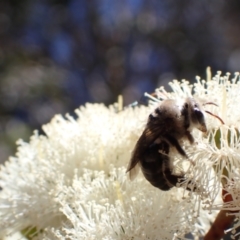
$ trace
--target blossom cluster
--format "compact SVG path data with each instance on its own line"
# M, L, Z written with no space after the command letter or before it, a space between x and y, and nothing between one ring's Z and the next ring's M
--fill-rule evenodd
M171 81L172 92L166 92L163 87L156 90L157 97L147 106L129 107L122 109L121 104L108 107L100 104L89 104L76 110L77 117L56 115L49 124L43 125L44 135L40 135L35 131L29 143L18 140L18 149L15 157L11 157L0 170L0 185L2 189L0 193L0 234L3 238L19 232L28 239L133 239L183 239L203 236L206 232L217 211L224 209L239 217L240 203L239 197L240 193L239 187L240 147L239 135L240 113L237 109L237 105L240 100L240 82L237 74L231 80L229 74L222 77L220 71L213 79L203 80L198 79L192 86L188 81ZM184 186L174 187L169 191L165 192L153 187L140 173L134 181L130 181L126 173L126 168L134 147L145 126L149 114L158 103L167 98L177 98L194 97L203 103L212 102L217 105L207 105L203 108L224 120L224 125L217 117L206 115L208 131L205 135L197 130L192 131L196 143L191 145L187 141L182 142L183 147L186 151L189 158L185 159L175 152L171 150L171 156L174 160L174 169L179 169L185 173L187 178L196 183L199 187L198 191L187 191ZM225 202L218 198L223 190L233 197L232 201ZM234 230L240 223L236 222L232 230L235 235Z

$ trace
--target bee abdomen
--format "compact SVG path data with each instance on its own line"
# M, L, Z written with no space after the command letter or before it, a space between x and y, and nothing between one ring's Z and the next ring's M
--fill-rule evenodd
M167 191L171 189L174 185L169 181L168 180L164 173L168 168L170 172L170 169L168 165L169 163L169 158L167 154L161 153L158 151L163 151L168 154L169 148L168 143L162 142L159 144L154 144L148 148L148 149L144 155L141 159L140 164L142 172L145 178L155 187L159 188L160 190Z
M155 187L159 188L161 190L166 191L170 190L173 186L174 185L170 184L169 180L168 182L164 175L159 174L155 173L152 173L146 172L146 169L142 168L142 172L143 172L145 178Z
M142 172L144 176L153 186L158 188L163 191L167 191L171 189L173 186L177 187L179 183L180 184L187 180L185 176L184 175L180 175L172 174L172 170L170 166L170 159L168 155L169 151L169 146L166 142L162 141L161 142L161 143L156 144L152 144L147 150L141 159L140 164ZM196 191L198 188L195 183L191 182L193 181L188 181L188 186L185 188L190 191L192 191L190 190Z

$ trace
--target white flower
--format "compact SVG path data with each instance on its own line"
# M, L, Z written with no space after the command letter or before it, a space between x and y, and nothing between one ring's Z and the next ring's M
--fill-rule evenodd
M53 229L52 232L56 238L65 239L66 235L69 239L159 239L172 239L175 233L182 236L186 233L194 230L193 224L195 220L192 208L193 204L191 201L182 201L180 190L176 188L174 191L166 192L157 191L142 177L140 177L130 184L125 172L125 167L120 168L114 168L108 175L103 172L88 170L85 171L84 175L80 178L76 176L71 187L65 188L59 199L61 206L61 210L68 219L60 229ZM186 221L192 224L187 225ZM52 239L52 235L50 235L49 239Z
M239 192L239 161L240 155L239 137L240 111L236 111L240 96L240 86L237 74L233 80L229 80L229 74L223 77L219 73L211 81L200 81L199 77L193 86L186 81L174 81L170 84L174 92L168 93L162 88L155 90L159 98L148 107L127 108L122 111L116 111L116 106L107 107L97 104L89 104L76 110L77 119L68 115L64 118L58 115L53 118L51 122L43 127L46 136L39 136L36 131L28 143L18 141L19 148L15 157L11 157L0 170L0 185L3 189L0 193L0 234L4 234L7 230L13 232L24 231L25 237L31 233L40 239L172 239L185 238L190 233L196 237L204 235L215 215L215 210L233 210L232 214L238 215L240 209ZM192 145L183 141L183 146L190 159L183 159L173 150L170 157L174 159L174 169L183 171L189 179L198 184L199 192L189 192L182 188L174 188L167 192L163 192L149 184L140 173L132 183L128 178L125 171L133 149L136 142L143 130L149 114L158 102L166 98L181 98L192 96L204 102L214 102L219 106L205 105L205 109L222 118L225 123L224 125L215 117L206 115L209 132L204 136L197 130L193 132L196 144ZM232 201L218 201L222 189L233 197Z
M197 77L197 81L194 85L190 85L186 80L181 83L174 81L171 85L173 92L168 94L161 87L157 92L160 97L165 96L172 98L191 96L199 99L203 102L214 102L219 106L210 105L206 105L204 109L208 110L223 119L224 125L218 119L211 116L207 116L208 133L203 137L199 131L194 131L194 137L197 143L195 147L186 145L186 150L190 159L194 164L191 165L187 173L191 179L199 184L204 190L201 195L200 201L204 208L210 211L215 210L227 210L229 215L235 215L239 220L240 200L240 186L239 182L240 176L240 111L238 111L240 100L240 86L239 75L237 72L232 80L229 73L225 76L221 76L221 72L217 72L219 73L210 81L201 80ZM236 234L235 229L240 226L240 220L234 222L232 231L233 235ZM223 191L223 201L217 200ZM197 202L195 204L201 204Z

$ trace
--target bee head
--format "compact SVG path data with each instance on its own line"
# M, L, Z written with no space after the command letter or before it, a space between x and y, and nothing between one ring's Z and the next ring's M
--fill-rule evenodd
M207 102L203 104L201 104L194 99L192 98L187 98L185 104L185 109L187 105L188 110L190 125L191 128L195 127L196 128L203 132L207 132L206 122L205 117L205 112L210 115L218 119L221 123L222 124L224 124L224 121L218 116L206 110L202 110L201 106L209 105L213 105L218 106L218 105L212 102Z
M204 112L201 108L200 104L194 99L192 98L187 98L186 103L188 106L188 111L189 115L190 125L192 128L194 127L198 129L203 132L206 132L207 130L205 116Z

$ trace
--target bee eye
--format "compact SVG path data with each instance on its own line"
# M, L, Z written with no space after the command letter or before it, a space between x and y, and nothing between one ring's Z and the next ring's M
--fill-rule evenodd
M194 115L195 114L197 119L198 119L199 122L203 122L202 121L204 117L203 113L201 113L203 112L198 109L195 109L194 111Z

